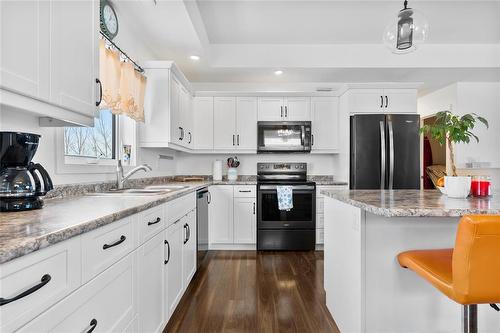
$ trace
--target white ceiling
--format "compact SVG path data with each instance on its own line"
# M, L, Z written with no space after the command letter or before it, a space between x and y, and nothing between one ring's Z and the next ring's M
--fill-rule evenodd
M290 82L424 82L423 91L428 91L456 81L500 81L500 1L454 1L442 0L426 1L410 0L410 7L417 9L427 17L431 30L429 42L421 49L409 55L394 55L382 46L381 37L384 28L402 6L402 0L387 1L287 0L275 1L253 0L158 0L156 5L150 0L113 0L119 14L130 25L156 60L174 60L191 81L200 83L213 82L279 83ZM195 63L187 58L193 54L201 55L201 60ZM278 78L272 74L275 69L282 69L285 73Z
M197 0L198 7L205 26L210 44L303 44L374 43L380 42L383 30L387 24L393 21L402 6L402 1L231 1L215 1ZM425 15L432 26L429 43L500 43L500 1L466 1L452 3L443 1L410 1L410 5Z

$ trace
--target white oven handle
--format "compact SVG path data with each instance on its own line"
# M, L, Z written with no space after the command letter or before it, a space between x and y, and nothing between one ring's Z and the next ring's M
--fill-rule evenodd
M292 186L292 190L314 190L315 188L315 186L311 185L290 185ZM261 190L276 190L277 186L280 186L278 185L260 185L259 188ZM284 186L289 186L287 185L281 185Z

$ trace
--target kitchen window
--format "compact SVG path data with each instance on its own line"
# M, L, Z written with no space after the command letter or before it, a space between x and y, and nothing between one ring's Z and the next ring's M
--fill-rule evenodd
M98 116L94 121L94 127L65 127L63 140L64 144L64 158L66 164L115 164L117 140L117 116L111 113L110 109L104 109L99 111Z

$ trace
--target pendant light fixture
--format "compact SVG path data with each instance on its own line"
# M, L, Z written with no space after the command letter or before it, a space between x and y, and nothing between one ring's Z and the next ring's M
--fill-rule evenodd
M424 42L428 38L429 26L427 21L424 16L414 9L408 7L408 1L404 0L404 7L398 14L395 19L388 24L384 32L383 39L384 43L393 53L402 54L411 52L417 49L418 45Z

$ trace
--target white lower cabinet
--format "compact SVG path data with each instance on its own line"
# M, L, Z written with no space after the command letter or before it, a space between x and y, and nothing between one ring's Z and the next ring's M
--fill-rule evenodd
M167 301L166 309L165 313L167 313L169 318L174 311L182 296L183 292L182 256L183 246L183 228L182 219L179 219L166 229L165 234L167 249L165 268L166 287L165 292L165 298Z
M190 282L196 271L197 250L196 231L196 210L192 210L182 219L184 231L183 252L183 278L184 288L187 288Z
M219 185L215 186L210 186L209 190L210 194L209 215L209 243L214 244L232 244L234 239L233 236L233 186L223 185Z
M118 262L91 281L26 325L18 332L31 332L35 333L48 332L59 332L63 333L78 332L87 332L94 328L93 332L123 332L134 319L136 311L135 290L135 263L134 254L130 254Z
M244 198L234 198L234 204L233 202L234 212L234 244L256 244L256 198Z
M160 232L137 250L137 270L139 329L140 332L161 332L166 315L165 312L165 290L166 284L164 283L165 237L164 232Z

